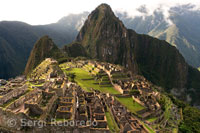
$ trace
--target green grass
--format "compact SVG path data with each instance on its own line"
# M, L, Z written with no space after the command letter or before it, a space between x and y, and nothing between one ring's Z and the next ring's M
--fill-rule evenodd
M39 87L43 86L44 84L45 83L37 84L33 84L29 82L26 83L29 84L32 88L32 86Z
M97 68L90 66L92 65L85 65L84 68L85 69L89 71L90 70L91 70L93 74L97 74L98 73L95 69ZM95 70L92 70L93 69Z
M109 111L105 113L106 115L108 126L110 131L113 133L119 132L120 130L117 125L114 119L110 113Z
M155 133L155 131L154 131L147 125L143 123L143 127L144 125L148 130L149 133Z
M86 65L84 66L90 69L92 69L94 67L90 65Z
M120 94L119 92L112 87L100 86L98 85L100 84L96 84L94 83L98 83L98 82L94 80L94 78L89 74L90 73L80 68L72 68L72 69L68 71L66 70L64 70L64 72L69 73L69 72L71 73L75 73L76 75L75 80L83 89L87 91L91 91L90 88L92 88L96 90L98 90L105 93L116 94Z
M141 110L145 108L146 107L144 107L138 103L133 100L132 97L127 98L121 97L116 97L117 100L122 104L128 108L128 111L129 109L132 113L137 114L136 112Z
M178 133L178 129L177 128L173 128L172 133Z
M112 78L115 79L128 79L127 75L126 75L122 73L116 73L112 75Z
M60 118L56 118L56 121L67 121L69 119Z
M153 117L148 119L147 120L147 121L152 122L154 122L157 118L158 117Z

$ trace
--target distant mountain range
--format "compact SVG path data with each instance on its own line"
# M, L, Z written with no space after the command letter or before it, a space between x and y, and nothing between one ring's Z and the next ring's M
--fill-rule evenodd
M0 78L9 78L17 75L23 72L26 63L29 55L34 44L41 36L47 35L52 38L55 43L58 47L61 47L72 42L74 40L85 21L89 13L85 12L80 14L71 14L59 20L57 23L45 25L32 26L25 23L19 22L12 22L6 21L0 22ZM200 12L196 10L193 10L193 6L189 5L184 5L171 8L169 18L166 19L162 10L156 10L153 15L144 14L143 16L130 17L124 12L116 12L115 15L119 17L127 28L132 29L141 34L147 34L163 40L165 40L177 48L189 64L196 68L200 67L200 29L198 24L200 19ZM73 47L64 47L69 50L73 50ZM145 7L144 7L139 10L144 13Z
M194 10L195 6L191 5L181 5L183 6L178 6L170 8L169 12L169 16L165 16L162 10L158 10L160 9L154 11L153 15L143 14L143 16L137 16L133 18L129 17L128 17L127 13L117 13L117 15L124 23L127 28L133 29L137 32L141 34L147 34L153 36L162 40L165 40L174 46L178 47L177 48L184 57L189 64L196 68L200 67L200 29L199 25L200 19L200 10ZM145 10L145 7L143 7L143 10Z
M73 41L84 21L87 16L88 13L84 13L80 15L72 15L72 14L68 16L63 18L56 23L47 25L42 25L34 26L24 23L20 22L16 22L4 21L0 22L0 79L3 78L7 79L8 78L18 75L23 72L30 53L32 48L33 48L34 43L41 37L45 35L46 35L50 36L59 47L61 47L65 44L67 44Z

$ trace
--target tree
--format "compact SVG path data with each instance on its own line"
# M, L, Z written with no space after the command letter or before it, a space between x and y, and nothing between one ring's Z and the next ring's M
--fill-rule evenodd
M140 94L139 90L134 89L129 92L130 95L139 96Z
M99 86L102 81L102 75L99 73L96 74L96 78L99 82Z
M74 73L68 73L67 76L69 76L72 82L76 82L75 81L76 74Z

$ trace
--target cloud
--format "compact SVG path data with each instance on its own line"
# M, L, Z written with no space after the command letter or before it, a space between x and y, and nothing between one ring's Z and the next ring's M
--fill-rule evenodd
M45 24L55 22L57 21L64 16L65 16L71 13L80 13L85 11L89 11L90 12L95 9L98 5L102 3L106 3L110 5L114 11L120 11L127 12L129 16L134 16L144 14L144 13L153 14L154 10L161 7L165 11L169 9L171 7L177 5L188 4L188 3L196 5L196 7L200 7L200 0L165 0L167 1L159 0L141 0L143 1L135 0L1 0L0 3L0 20L17 20L27 22L31 24ZM143 6L147 9L145 9L141 12L140 8L138 11L138 8L142 6Z
M175 12L178 14L181 14L187 11L191 11L200 12L200 0L184 0L180 1L176 0L170 0L164 1L158 0L146 1L148 0L143 0L138 3L131 8L127 5L126 7L128 8L115 8L115 9L117 13L122 12L122 14L126 14L126 18L130 18L141 17L144 19L148 16L153 16L153 18L156 14L157 13L162 13L163 17L163 18L169 25L173 24L173 23L170 18L170 13ZM130 2L129 4L131 5ZM178 10L175 10L176 9Z
M148 8L147 10L146 5L141 5L141 6L137 8L137 12L138 11L144 14L148 14Z

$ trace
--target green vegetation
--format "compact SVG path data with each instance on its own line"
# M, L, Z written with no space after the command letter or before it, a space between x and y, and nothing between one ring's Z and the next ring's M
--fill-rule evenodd
M66 71L68 70L64 70L64 71L66 74L71 73L75 73L76 75L75 80L81 87L87 91L91 91L90 88L92 88L100 91L106 93L115 94L119 94L119 92L112 87L100 86L98 82L94 80L94 77L93 77L89 74L90 73L80 68L71 68L73 69Z
M105 113L106 115L108 126L111 132L114 133L121 131L120 130L117 124L114 119L110 113L111 112L109 108L108 107L108 111Z
M169 94L165 93L164 93L160 95L162 96L161 97L159 101L158 101L161 106L163 111L164 111L164 120L168 122L168 123L171 128L170 130L173 130L173 132L177 132L178 131L178 127L181 121L181 110L179 109L175 111L177 112L175 116L174 111L176 110L172 109L175 107L174 103ZM161 125L159 124L158 123L157 127L161 128L163 127L158 127ZM180 117L177 117L177 115L180 115ZM175 122L174 120L175 118Z
M178 133L178 129L177 128L173 128L172 133Z
M149 132L150 133L155 133L149 126L143 123L143 126L145 126Z
M161 94L161 97L159 101L160 105L161 105L163 110L164 110L164 116L166 120L169 120L171 111L172 105L173 104L170 98L163 94L162 96Z
M56 118L56 121L65 121L67 119L60 118Z
M58 63L61 64L70 60L70 58L68 57L65 57L57 59Z
M182 101L179 100L174 97L175 96L170 95L169 96L175 105L177 105L182 111L182 119L184 119L180 122L179 126L179 130L184 133L185 133L188 132L186 133L200 132L200 110L194 107L192 107Z
M129 78L126 74L119 72L121 73L114 73L112 76L113 81L114 80L118 79L119 80L128 79Z
M96 75L96 78L98 76L98 72L95 67L94 67L90 65L85 65L84 68L87 72L88 71L94 75Z
M140 94L139 90L136 90L134 89L129 92L130 95L135 95L133 96L138 95Z
M183 109L183 120L180 125L179 128L180 131L186 133L186 132L189 133L199 133L200 131L200 110L197 109L193 107L187 106Z
M74 82L75 82L75 80L76 74L74 73L67 73L67 76L70 77L71 81Z
M37 84L33 84L29 82L26 83L29 84L29 85L32 89L33 86L38 87L40 87L44 85L44 83Z
M65 56L61 51L54 43L52 39L47 36L43 36L42 38L37 41L32 50L30 56L26 65L25 72L26 76L27 75L35 68L46 58L50 58L57 59L64 58Z
M82 57L87 56L86 52L84 48L81 44L82 43L76 42L71 42L73 43L64 46L63 50L67 53L69 57L79 57L84 56Z
M147 121L152 122L154 122L157 118L158 117L153 117L148 119L147 120Z
M132 97L125 98L123 97L115 97L118 101L129 109L132 113L137 114L137 111L139 111L145 108L146 107L144 107L132 99Z

